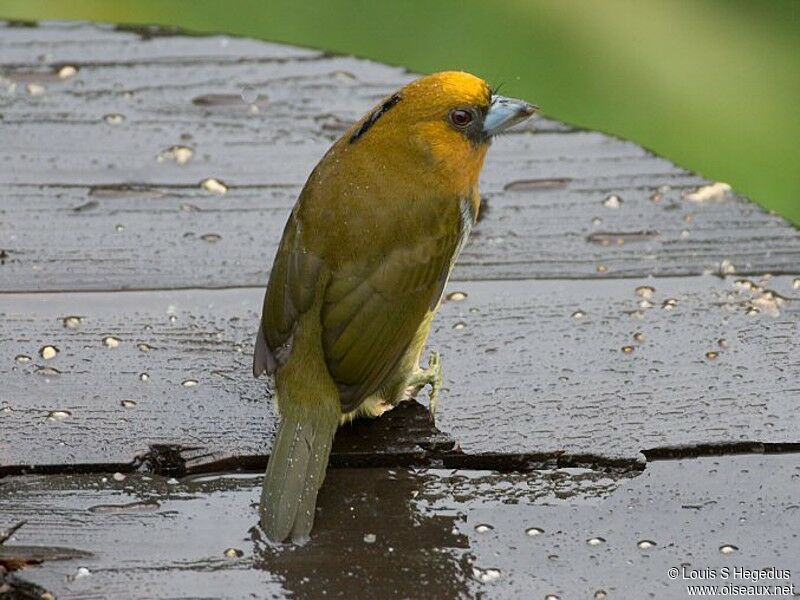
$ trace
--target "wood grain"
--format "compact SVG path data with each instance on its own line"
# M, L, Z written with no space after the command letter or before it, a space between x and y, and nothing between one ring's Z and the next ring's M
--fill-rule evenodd
M385 95L414 77L403 70L349 57L225 37L160 36L79 25L60 25L36 28L3 28L0 38L0 265L0 291L25 291L210 288L263 285L283 224L309 171L337 136ZM495 142L483 175L484 215L454 274L455 280L612 277L700 274L719 271L725 260L741 273L793 273L800 262L800 234L779 217L770 215L731 192L705 202L691 202L684 197L706 181L631 143L595 132L577 130L546 119L538 119ZM187 163L178 164L163 154L178 145L193 152ZM202 189L201 181L214 177L229 187L224 196ZM604 204L611 194L622 198L616 209ZM58 74L66 65L76 72L62 80Z
M636 460L642 450L684 445L737 443L743 441L784 443L800 441L800 418L795 408L800 398L800 342L797 304L791 278L777 277L764 282L707 276L651 280L486 282L451 283L449 291L467 293L466 300L445 302L428 346L443 353L446 392L440 403L437 426L457 440L464 452L473 455L565 453ZM225 456L265 457L275 428L266 380L255 381L250 374L251 349L262 297L261 289L11 295L0 296L5 338L0 343L0 366L5 384L0 394L0 463L6 466L129 463L155 443L199 448L191 463L197 467ZM430 446L432 430L409 428L406 441L390 436L383 451L409 454L417 443ZM40 353L47 344L59 349L55 357L45 361ZM73 328L64 327L64 317L80 316ZM54 411L69 411L63 418L47 418ZM119 340L117 347L108 347L107 337ZM410 422L400 421L397 432Z

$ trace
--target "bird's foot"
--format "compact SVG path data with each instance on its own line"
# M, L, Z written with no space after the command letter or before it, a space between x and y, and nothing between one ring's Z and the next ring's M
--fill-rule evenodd
M432 422L435 422L435 414L440 390L443 382L441 359L439 352L432 352L430 356L427 368L424 369L418 368L409 380L406 390L406 397L411 398L416 397L420 390L428 384L431 388L429 395L429 414Z

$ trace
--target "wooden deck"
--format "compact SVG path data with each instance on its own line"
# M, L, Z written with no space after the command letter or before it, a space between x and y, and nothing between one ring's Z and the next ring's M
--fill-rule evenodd
M275 425L269 389L250 375L251 349L268 268L289 210L313 164L345 127L391 90L415 77L401 69L313 50L221 36L193 37L160 30L59 23L0 28L0 597L40 598L45 591L59 598L395 598L687 598L686 581L669 579L668 570L687 562L694 569L727 566L788 568L800 593L800 302L800 233L776 215L627 141L540 118L495 141L484 171L482 217L455 270L429 344L442 352L446 382L435 428L418 402L338 433L313 540L301 549L269 547L255 530L258 489ZM25 521L7 540L1 532Z

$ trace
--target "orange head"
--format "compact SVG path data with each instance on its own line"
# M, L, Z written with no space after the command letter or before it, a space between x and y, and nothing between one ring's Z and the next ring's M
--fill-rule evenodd
M488 84L480 78L465 72L448 71L425 76L410 83L386 99L347 132L339 144L357 153L362 150L373 158L386 156L390 161L403 163L403 167L422 169L459 188L467 189L475 185L488 147L493 135L530 117L538 108L529 103L496 95Z

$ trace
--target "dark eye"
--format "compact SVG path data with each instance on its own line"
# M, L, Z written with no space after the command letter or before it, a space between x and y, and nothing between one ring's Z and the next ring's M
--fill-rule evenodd
M473 115L470 111L463 109L454 109L450 114L450 120L453 125L458 128L464 128L470 124L473 119Z

